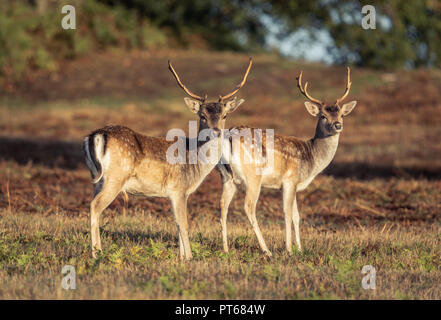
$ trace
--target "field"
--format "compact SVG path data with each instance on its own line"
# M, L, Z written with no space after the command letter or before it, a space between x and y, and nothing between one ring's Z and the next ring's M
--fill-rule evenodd
M188 120L196 120L183 103L183 94L167 69L167 60L171 58L177 71L192 91L214 98L232 90L239 81L247 63L247 56L239 54L191 51L159 51L149 54L135 51L128 54L117 52L101 54L66 63L58 73L35 72L18 83L2 83L0 100L0 299L441 299L441 143L441 72L437 70L420 70L389 73L353 68L352 78L353 86L348 101L357 100L358 106L346 119L336 157L324 174L317 177L298 199L301 221L300 231L304 250L289 257L284 250L284 226L281 191L264 190L258 202L257 216L264 236L273 254L271 259L265 258L260 251L255 236L243 210L243 192L238 193L231 204L228 223L231 252L223 254L219 220L220 176L213 171L189 201L189 223L194 261L180 262L177 234L168 199L131 197L125 211L121 196L102 214L101 231L104 252L96 259L91 258L88 207L92 194L91 176L84 163L79 141L93 129L109 124L121 124L148 135L163 136L172 128L188 129ZM294 80L302 68L311 95L332 101L343 93L345 86L345 68L287 61L271 55L255 56L249 80L238 96L247 101L227 119L228 127L242 124L273 129L278 133L307 138L314 134L315 121L306 111ZM74 265L77 275L76 290L62 290L62 269L64 265ZM361 287L363 265L373 265L376 270L376 290L366 290Z

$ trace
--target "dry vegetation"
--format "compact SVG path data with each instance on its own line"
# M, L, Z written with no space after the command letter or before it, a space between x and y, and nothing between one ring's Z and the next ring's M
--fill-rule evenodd
M195 260L182 264L178 258L177 234L167 199L131 197L127 213L123 215L122 199L118 198L104 213L101 228L104 252L97 260L90 257L88 207L92 191L89 173L83 163L79 140L92 129L108 124L123 124L149 135L163 135L171 128L187 128L192 115L182 102L182 94L167 71L166 60L172 58L176 68L195 93L206 91L210 96L230 90L237 82L246 64L246 56L196 52L161 52L151 55L135 52L124 57L114 54L68 64L57 74L36 73L20 84L8 84L7 93L0 98L0 298L99 298L106 298L293 299L303 298L384 299L441 299L441 146L438 141L441 134L441 72L424 70L386 74L354 69L352 97L360 103L347 119L335 160L325 174L320 176L300 195L301 229L304 251L289 257L284 251L284 226L280 192L265 190L259 199L257 215L265 238L275 257L267 261L259 251L256 239L243 211L243 194L238 194L230 207L229 235L232 251L228 255L222 252L218 209L220 178L213 172L190 200L191 241ZM312 135L315 123L302 106L303 100L296 90L295 78L301 67L314 95L333 100L344 88L345 69L285 62L270 56L258 56L255 62L249 81L239 95L247 100L228 120L229 125L247 124L255 126L275 128L276 132L304 137ZM77 272L77 290L67 292L61 289L61 268L67 264L75 265ZM375 266L377 273L377 289L368 291L361 288L362 267L368 264Z

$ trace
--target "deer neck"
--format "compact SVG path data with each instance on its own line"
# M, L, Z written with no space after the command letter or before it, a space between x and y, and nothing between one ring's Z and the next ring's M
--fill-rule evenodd
M309 141L312 147L312 151L314 162L311 174L314 176L324 170L330 163L334 157L338 146L339 138L340 134L339 133L331 135L324 133L317 125L316 133L314 137Z
M186 166L185 173L186 171L185 179L187 179L188 191L187 189L188 195L195 191L209 173L213 170L216 165L220 160L221 156L221 149L222 133L219 137L209 138L207 137L206 141L201 141L200 142L198 138L194 138L197 140L197 151L192 155L198 158L192 158L191 162L185 165Z
M211 171L214 167L219 161L221 157L222 149L223 132L222 130L218 137L207 137L201 140L197 139L197 148L198 160L197 164L201 169L205 169ZM209 162L204 162L201 158L205 155L208 157L212 157ZM204 172L205 170L200 171ZM199 138L199 131L198 136Z

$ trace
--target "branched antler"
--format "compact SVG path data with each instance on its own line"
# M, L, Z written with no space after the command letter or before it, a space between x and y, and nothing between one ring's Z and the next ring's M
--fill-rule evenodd
M193 93L183 84L178 75L174 69L170 61L168 61L170 71L171 71L177 82L180 87L191 97L198 100L203 102L207 99L207 95L205 93L204 97L199 96ZM242 82L238 85L236 87L234 91L228 94L223 96L219 96L219 100L220 102L224 100L228 99L234 95L243 87L246 82L250 69L252 65L252 58L250 58L248 67L243 78Z
M320 105L323 105L323 102L310 96L307 92L307 88L308 82L306 82L304 87L303 89L302 82L302 77L303 71L301 71L300 75L296 78L298 82L298 84L297 85L301 93L308 99L312 102L316 103Z
M351 86L350 73L350 69L351 68L347 67L347 85L344 94L341 98L337 99L336 102L337 105L345 99L349 93Z
M207 95L203 96L205 97L203 98L193 93L183 84L173 67L170 61L170 59L168 62L170 71L171 71L175 78L179 86L191 97L200 101L205 101L207 97Z
M248 75L252 65L252 59L250 56L249 63L249 64L246 71L242 81L239 85L237 85L234 91L228 94L223 96L219 96L219 101L222 101L230 98L238 92L243 86L246 82Z
M323 106L323 102L310 96L307 92L307 87L308 83L306 82L304 88L302 85L302 75L303 71L302 70L300 74L297 78L298 83L297 85L301 93L312 102L316 103ZM347 85L344 93L342 97L336 100L335 104L338 105L346 98L349 93L351 86L350 73L350 69L351 68L347 67Z

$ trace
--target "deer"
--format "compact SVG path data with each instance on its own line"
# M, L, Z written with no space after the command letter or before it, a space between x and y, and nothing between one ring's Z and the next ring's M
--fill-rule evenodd
M91 173L93 186L93 198L90 204L90 222L92 255L95 259L102 249L99 231L99 220L101 214L121 192L125 201L129 194L140 195L151 197L165 197L170 199L173 214L179 236L180 260L191 260L192 256L188 233L187 206L188 197L196 190L205 178L214 168L221 158L221 143L226 116L237 109L245 100L233 98L246 82L252 63L251 57L248 66L241 82L233 91L225 95L220 95L218 101L207 101L207 95L199 96L190 91L183 83L169 60L168 66L177 83L190 98L185 97L184 101L190 111L198 116L198 136L204 130L210 130L209 140L203 141L196 141L183 137L183 143L185 143L184 162L170 163L167 152L174 142L162 137L145 136L125 126L106 126L94 131L84 138L83 147L86 164ZM212 157L211 161L202 161L198 158L193 163L189 161L190 155L189 145L195 142L198 153L205 146L207 156Z
M303 70L296 79L299 90L307 99L304 104L308 112L317 119L315 134L310 140L304 140L291 136L274 134L272 145L267 146L268 135L263 135L261 139L263 154L256 153L255 145L246 141L238 132L251 128L243 126L230 130L230 137L224 137L224 146L221 161L216 168L222 177L222 193L220 203L220 221L222 230L223 250L228 253L227 226L228 209L238 186L244 187L245 193L244 210L257 238L260 247L267 256L271 257L272 255L264 240L256 218L256 206L262 186L268 188L283 189L283 207L285 223L286 249L288 254L292 254L292 222L294 226L296 244L298 251L302 250L299 231L300 218L297 203L297 192L303 191L319 173L323 171L330 163L336 153L340 135L343 129L343 118L352 112L357 103L356 101L341 104L348 95L351 87L350 68L347 67L347 84L343 96L339 98L333 103L325 103L312 97L307 90L307 81L303 88L302 81ZM268 159L270 153L272 153L272 170L262 171L257 171ZM246 157L250 157L251 161L246 161ZM252 133L253 140L256 134Z

